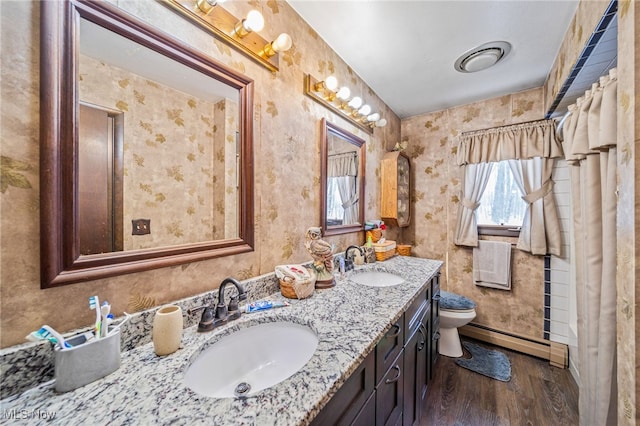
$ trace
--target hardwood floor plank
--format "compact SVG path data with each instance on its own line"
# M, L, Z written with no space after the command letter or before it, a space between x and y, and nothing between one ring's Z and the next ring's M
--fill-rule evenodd
M482 342L472 341L479 345L505 353L511 362L512 377L509 382L497 381L461 367L455 364L455 358L440 357L436 366L434 377L429 385L422 425L447 426L524 426L565 425L569 426L578 424L578 389L568 370L552 367L547 361L506 349L491 346Z

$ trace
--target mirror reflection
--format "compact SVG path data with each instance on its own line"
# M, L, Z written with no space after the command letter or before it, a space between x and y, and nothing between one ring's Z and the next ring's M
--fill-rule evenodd
M328 122L323 119L322 152L323 157L322 166L323 184L322 211L323 227L324 233L328 235L358 231L363 229L364 219L364 171L365 157L364 140Z
M253 81L156 28L126 13L108 2L75 1L43 2L41 6L41 62L48 72L41 74L40 222L42 287L47 288L252 251L254 240L253 217Z
M239 98L237 90L85 19L80 20L79 98L81 105L79 113L79 191L78 195L80 251L83 255L116 251L142 249L238 237L238 148Z

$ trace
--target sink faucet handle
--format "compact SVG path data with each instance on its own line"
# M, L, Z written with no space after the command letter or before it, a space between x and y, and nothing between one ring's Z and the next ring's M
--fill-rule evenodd
M198 324L198 332L202 332L209 331L213 330L214 319L214 315L213 308L209 306L202 306L188 309L189 316L199 311L203 310L201 318Z
M239 298L239 296L232 296L230 299L229 305L228 306L228 310L229 312L233 311L237 311L239 308L238 304Z

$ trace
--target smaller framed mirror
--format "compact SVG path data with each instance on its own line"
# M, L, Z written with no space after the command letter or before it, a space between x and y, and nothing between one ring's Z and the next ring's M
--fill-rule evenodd
M364 229L365 160L365 141L327 121L322 118L321 129L321 225L324 235L334 235L360 231Z

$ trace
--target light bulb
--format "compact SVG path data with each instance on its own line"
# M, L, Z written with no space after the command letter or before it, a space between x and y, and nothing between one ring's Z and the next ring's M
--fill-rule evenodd
M348 104L351 108L356 109L360 108L363 102L361 98L357 96L351 99Z
M272 43L272 47L274 51L279 52L286 51L291 48L292 44L292 40L290 36L285 33L281 33Z
M243 25L245 29L249 32L254 31L261 31L264 26L264 19L261 13L256 10L251 10L247 15Z
M386 126L387 122L387 120L383 118L382 118L376 122L375 125L377 127L382 127Z
M371 108L369 105L365 104L358 110L358 113L364 116L366 116L370 114L371 112Z
M201 11L206 14L209 14L217 4L222 2L223 1L211 0L197 0L196 3L197 7Z
M346 100L349 98L350 94L350 90L348 87L344 86L341 88L340 88L336 95L337 97L338 98L342 100Z
M366 117L369 122L375 122L379 120L380 118L380 114L378 113L374 113Z
M333 91L338 87L338 82L335 76L328 76L325 80L325 86L328 90Z
M238 37L242 38L246 36L253 31L259 31L263 29L264 25L264 19L260 13L255 10L251 10L247 15L247 17L236 24L234 28L234 32Z

